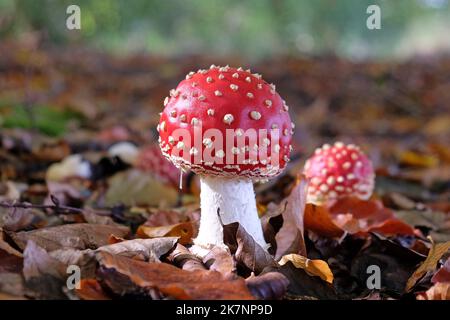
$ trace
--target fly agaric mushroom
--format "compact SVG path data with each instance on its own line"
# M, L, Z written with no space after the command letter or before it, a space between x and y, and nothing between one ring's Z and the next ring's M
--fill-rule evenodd
M151 173L154 177L172 186L177 187L179 184L179 172L175 166L167 161L162 155L160 149L158 145L153 145L151 146L143 147L139 152L136 159L135 166L142 171Z
M373 192L375 175L371 161L359 148L353 144L346 145L341 142L337 142L332 146L325 144L320 148L316 149L313 156L306 161L304 169L304 173L310 182L308 189L307 201L314 203L319 204L345 196L354 196L363 200L367 200Z
M288 113L288 106L275 90L275 86L264 81L259 74L254 74L241 68L219 67L212 65L209 70L201 70L189 73L170 94L165 101L158 128L162 153L180 169L190 169L200 176L201 194L201 216L199 232L194 242L200 255L214 245L223 246L223 232L222 225L238 221L259 245L267 249L257 211L253 186L253 181L269 179L281 173L289 159L291 148L291 138L294 126Z

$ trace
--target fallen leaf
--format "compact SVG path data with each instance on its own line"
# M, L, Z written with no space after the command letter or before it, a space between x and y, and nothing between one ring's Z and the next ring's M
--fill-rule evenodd
M376 222L383 221L392 216L392 210L386 209L381 201L376 199L362 200L358 198L354 197L341 197L334 203L329 207L329 210L332 215L341 214L352 214L354 218L359 219L369 219Z
M171 237L179 237L179 243L185 245L183 244L188 244L192 243L193 233L194 235L194 230L193 226L191 222L184 222L186 223L181 223L173 225L164 226L156 227L150 227L143 225L139 226L136 233L137 236L143 238Z
M217 271L224 275L229 275L236 271L235 261L230 253L227 249L217 246L212 248L208 254L203 258L203 263L208 269L213 271Z
M31 228L33 224L37 223L39 219L37 215L34 214L34 211L38 211L37 210L26 208L19 208L13 207L7 209L5 214L2 218L2 226L4 230L13 231L17 231L26 229Z
M198 257L190 252L187 248L180 244L177 244L176 248L168 255L168 260L178 267L188 271L203 270L208 270L203 264L202 260Z
M66 266L56 259L51 257L44 248L37 245L34 241L29 240L24 251L24 261L23 274L25 279L25 283L28 288L33 291L37 298L63 299L67 298L62 290L65 285L66 271Z
M417 153L412 151L406 151L401 154L400 153L399 159L400 163L410 166L430 168L435 167L439 164L439 159L432 155L422 154Z
M95 253L100 252L106 252L144 261L155 262L160 262L160 258L171 250L176 245L178 238L174 237L164 237L166 238L143 239L126 240L115 244L106 245L94 250L89 249L83 250L78 250L70 248L59 249L50 252L49 255L61 262L66 266L73 265L77 265L83 270L82 274L82 278L90 278L95 277L96 266Z
M419 293L416 298L417 298L417 300L450 300L450 282L440 282L442 283L437 283L433 285L430 289L423 293Z
M108 239L111 234L118 236L123 237L129 233L129 228L122 226L99 225L83 223L76 224L71 224L39 229L31 231L14 233L9 233L11 237L14 241L21 249L25 248L27 241L32 240L39 246L48 251L51 251L62 248L71 248L83 250L88 248L93 249L108 244Z
M326 208L322 206L318 206L310 203L307 203L305 207L305 228L314 232L322 236L331 238L334 237L341 237L344 233L344 231L334 223L331 217L329 212Z
M105 252L98 253L98 260L101 267L105 269L111 269L115 272L127 277L137 286L143 288L154 288L166 295L173 298L178 299L222 300L223 299L248 300L253 299L245 284L244 278L237 278L232 280L226 279L218 272L214 271L186 271L165 263L149 263L135 260L120 256L115 256Z
M75 289L75 291L78 297L83 300L109 300L111 299L104 291L97 280L95 279L82 279L80 282L80 287L79 289Z
M283 256L279 262L280 265L284 265L289 261L297 268L304 269L309 275L314 276L319 276L323 280L331 284L332 284L334 279L333 274L330 268L326 262L322 260L311 260L303 256L296 254L290 254Z
M366 236L371 232L375 232L387 235L414 235L414 228L408 225L395 217L393 211L384 207L383 203L377 199L363 200L354 197L343 197L331 204L329 208L325 206L316 206L308 204L305 212L307 227L319 234L330 237L339 235L338 229L360 236Z
M234 222L223 226L223 238L225 245L229 246L230 252L234 255L238 265L244 266L249 269L249 270L258 274L263 271L263 269L269 266L277 267L277 264L273 257L254 240L238 222Z
M114 222L114 220L108 215L101 215L90 209L84 209L82 213L84 219L87 223L94 224L110 225L117 226L118 224Z
M121 242L100 247L95 252L106 252L117 255L125 256L131 258L138 256L142 256L146 261L153 262L159 262L160 257L166 254L176 246L178 239L177 237L161 237L163 238L141 239L127 240Z
M281 273L277 272L269 272L256 276L252 276L246 279L246 284L253 296L259 299L264 300L273 300L282 298L286 292L289 284L289 280Z
M432 243L432 246L425 261L421 264L408 280L405 289L407 292L411 291L417 282L419 280L428 272L434 270L436 267L437 263L441 258L450 248L450 242L440 243L434 243L432 239L429 238Z
M282 210L283 224L275 237L277 246L275 257L278 258L287 253L297 253L306 255L306 248L304 240L304 214L308 181L302 177L298 177L290 194L286 199L285 198L279 206L285 210Z

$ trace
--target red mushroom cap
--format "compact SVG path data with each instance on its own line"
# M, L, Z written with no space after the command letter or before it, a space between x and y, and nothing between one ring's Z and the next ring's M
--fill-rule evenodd
M142 171L151 173L155 178L175 187L179 185L180 172L172 163L168 162L162 154L160 148L156 145L150 145L142 148L139 152L137 157L135 166Z
M241 68L217 67L213 65L209 70L201 70L189 73L176 89L170 91L170 97L166 98L158 127L161 149L164 155L178 167L189 168L198 174L222 176L243 176L256 179L270 178L280 173L288 162L291 149L291 138L294 126L288 113L288 106L275 90L275 86L262 80L260 75L245 71ZM212 128L223 136L223 142L211 138L206 134ZM180 139L177 133L177 129L185 129L191 137ZM250 140L247 135L253 130L258 140ZM211 154L214 160L206 159L205 154ZM227 134L231 132L236 135L227 139Z
M325 144L320 148L316 149L314 155L306 161L304 171L305 176L310 180L308 191L308 200L312 202L316 202L320 203L328 200L332 200L344 196L354 196L363 199L368 199L373 192L375 175L371 161L358 147L352 144L346 145L341 142L337 142L332 146Z

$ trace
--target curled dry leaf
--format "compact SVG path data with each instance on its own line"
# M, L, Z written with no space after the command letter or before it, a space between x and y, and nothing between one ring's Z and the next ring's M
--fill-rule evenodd
M217 271L225 275L229 275L236 271L235 261L230 253L227 249L220 247L215 246L203 259L203 264L210 270Z
M139 227L136 233L138 237L145 238L168 237L179 237L179 244L188 244L192 243L192 239L194 234L194 228L192 222L183 222L185 223L180 223L173 225L162 226L156 227L151 227L143 225L139 226Z
M91 249L95 249L108 243L109 236L113 234L120 237L126 236L129 232L129 228L124 226L96 225L98 224L77 223L79 224L71 224L39 229L27 232L9 233L14 242L22 249L26 247L27 241L32 240L39 246L48 251L51 251L63 248L72 248L81 250L90 248Z
M306 273L312 276L319 276L323 280L331 284L332 284L334 279L333 274L330 268L326 262L322 260L312 260L300 255L296 254L290 254L283 256L279 262L280 265L285 265L289 260L297 268L305 269Z
M176 248L169 254L168 259L171 262L175 265L183 269L188 271L203 270L208 270L203 264L201 259L195 255L190 252L187 248L180 244L177 244Z
M263 271L264 268L272 266L277 268L277 264L273 257L254 240L238 222L234 222L223 226L223 237L225 245L227 245L231 252L234 256L238 264L245 267L251 271L257 274Z
M415 285L426 273L435 269L438 262L441 258L450 248L450 242L440 243L434 243L432 239L429 238L432 243L432 247L431 247L427 257L425 260L410 277L407 282L405 290L408 292L412 290Z
M140 239L128 240L124 241L114 244L103 246L97 249L96 252L106 252L117 255L125 256L130 258L134 258L138 256L143 257L145 261L158 262L160 257L164 255L170 251L177 244L178 238L176 237L165 237L161 238L145 239Z
M244 278L237 278L232 280L224 278L219 272L213 271L186 271L165 263L149 263L130 259L126 257L114 255L104 252L99 252L97 255L100 267L109 272L103 272L103 277L107 277L110 272L117 273L128 278L135 286L142 288L155 288L163 294L176 299L199 299L203 300L224 299L230 299L249 300L253 299L245 284Z
M267 300L281 299L286 292L289 284L289 280L282 274L278 272L269 272L256 276L252 276L246 279L246 283L249 289L253 296L257 297L258 299Z

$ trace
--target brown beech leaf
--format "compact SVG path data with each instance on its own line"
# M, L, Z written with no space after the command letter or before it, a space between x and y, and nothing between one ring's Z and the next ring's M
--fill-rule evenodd
M203 264L210 270L217 271L225 275L229 275L236 271L235 261L230 253L227 249L220 247L215 246L203 259Z
M121 256L117 256L104 252L99 252L97 257L100 265L103 269L112 270L130 279L133 284L141 288L153 288L170 297L177 299L199 299L203 300L224 299L248 300L253 298L247 288L244 279L238 278L230 280L223 277L219 272L206 270L204 271L186 271L165 263L149 263L131 259Z
M331 284L332 284L334 279L333 274L330 268L326 262L322 260L316 259L318 260L312 260L300 255L296 254L290 254L283 256L279 262L280 265L283 265L290 261L296 268L300 268L305 270L308 275L315 276L319 276L323 280Z
M109 216L101 215L92 210L87 208L88 209L84 209L82 214L84 219L87 223L94 224L110 225L117 226L118 224L114 222L112 218Z
M238 264L244 266L249 269L249 270L258 274L263 271L263 269L270 266L274 267L278 266L273 257L256 242L238 222L234 222L223 226L223 236L224 242L229 248L232 255L233 253Z
M416 298L418 299L416 300L450 300L450 282L442 282L434 284L430 289L423 293L419 293Z
M66 266L73 265L77 265L82 271L81 278L88 278L95 277L96 265L95 254L94 256L95 251L90 249L83 250L79 250L70 248L63 248L48 252L48 255L62 263Z
M32 240L39 246L48 251L64 248L85 249L95 249L108 243L109 236L113 234L120 237L123 237L129 233L129 228L122 226L96 225L97 224L78 223L39 229L26 232L10 233L11 237L14 241L21 249L25 248L27 241Z
M312 204L308 203L305 207L305 228L314 232L319 235L330 238L335 237L340 237L344 234L344 230L337 226L333 220L329 212L325 207Z
M434 243L432 239L429 238L432 243L432 247L431 247L427 257L411 276L408 280L405 289L408 293L412 289L417 282L419 280L428 272L434 270L436 267L437 263L441 258L450 248L450 242L440 243Z
M3 226L2 226L4 230L13 231L17 231L27 229L33 226L38 220L38 216L33 213L38 210L27 208L16 208L8 208L5 215L3 217Z
M173 225L162 226L156 227L151 227L143 225L139 226L139 227L136 233L138 237L145 238L168 237L179 237L179 244L188 244L192 243L192 240L194 232L194 228L192 222L183 222L185 223L180 223Z
M198 221L200 217L200 213L199 209L197 205L193 206L186 206L175 208L170 209L150 208L145 208L145 213L149 215L147 220L143 225L153 227L161 226L172 225L184 222L192 221L194 222ZM141 208L137 208L136 206L137 211L143 210Z
M272 271L256 276L252 276L246 279L246 283L249 289L253 296L257 297L258 299L267 300L281 299L286 292L289 284L289 280L281 273Z
M280 257L285 254L290 253L297 253L306 255L306 248L304 240L304 213L306 201L306 195L308 182L306 178L298 177L292 190L289 196L282 201L280 207L285 209L282 211L283 223L275 238L277 246L275 257Z
M187 248L180 244L177 244L176 248L168 255L168 260L172 262L175 265L183 269L188 271L203 270L208 270L203 264L202 260L198 257L190 252Z
M131 258L135 258L139 256L143 257L145 261L155 262L159 261L160 257L164 255L174 248L177 243L178 239L177 237L162 237L164 238L141 239L126 240L118 243L104 246L101 247L96 250L98 252L106 252L117 255L125 256Z
M33 241L33 240L29 240L24 251L24 264L23 273L25 280L26 286L34 292L37 298L42 298L61 299L66 298L62 290L65 284L66 272L66 266L61 262L49 255L45 249L39 246Z
M115 244L102 246L95 250L88 249L84 250L78 250L70 248L59 249L50 252L49 255L66 265L77 265L83 270L82 274L82 278L90 278L95 277L96 265L95 252L106 252L131 258L146 261L155 262L159 262L160 257L169 252L174 247L177 242L178 238L174 237L167 237L165 238L143 239L126 240Z
M83 300L109 300L111 299L104 291L97 280L95 279L82 279L80 282L80 287L79 289L75 289L75 291L78 297Z

